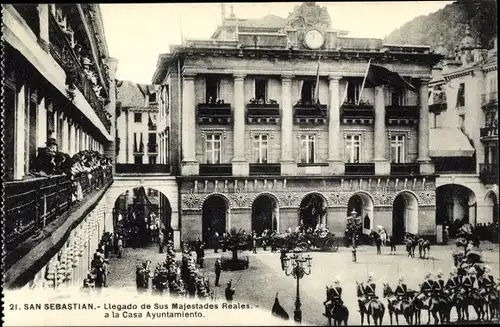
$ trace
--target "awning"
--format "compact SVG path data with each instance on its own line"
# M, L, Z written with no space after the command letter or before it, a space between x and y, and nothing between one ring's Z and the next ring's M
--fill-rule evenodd
M438 128L434 129L430 129L429 140L429 157L470 157L474 154L475 150L470 143L466 135L458 128Z

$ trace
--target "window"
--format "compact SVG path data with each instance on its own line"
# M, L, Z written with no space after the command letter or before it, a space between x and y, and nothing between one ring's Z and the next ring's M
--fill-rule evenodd
M143 156L134 156L134 164L143 164Z
M431 125L430 128L441 128L442 126L442 125L441 121L442 117L440 113L432 113L434 114L429 114L431 115L431 119L430 121Z
M312 102L313 102L315 94L315 86L316 82L313 80L304 80L302 81L301 98L303 103Z
M142 121L142 113L134 113L134 122L137 123L141 123Z
M316 135L302 135L300 138L300 162L303 163L314 163L315 161L315 151Z
M457 107L461 107L465 106L465 83L460 83L459 90L458 88L457 103Z
M253 148L254 154L253 158L255 163L267 163L268 159L268 135L266 134L261 134L259 135L255 135L253 139Z
M268 81L265 79L256 79L255 82L255 100L259 101L263 101L265 103L267 100L267 87Z
M361 87L360 84L349 82L347 88L347 95L346 100L345 100L347 104L356 104L359 98L360 91Z
M155 103L156 101L156 93L152 93L150 94L149 95L149 102L151 103Z
M346 138L346 142L345 146L346 152L346 163L358 163L360 162L361 140L361 135L347 135Z
M149 156L149 164L156 164L156 160L157 156Z
M221 135L219 134L209 134L206 138L206 159L207 164L220 164L221 162Z
M221 79L218 77L207 77L206 82L206 99L207 103L215 104L218 100L221 100Z
M497 97L497 76L495 75L496 76L491 76L491 78L489 80L489 95L488 100L495 100Z
M390 105L393 106L403 106L407 105L408 101L408 99L406 91L402 90L396 90L392 89L389 94L390 101Z
M404 135L393 135L391 136L390 147L390 158L392 163L405 163L405 152Z

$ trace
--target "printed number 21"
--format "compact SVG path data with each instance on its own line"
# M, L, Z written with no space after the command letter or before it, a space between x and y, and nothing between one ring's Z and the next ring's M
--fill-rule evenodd
M18 310L18 308L17 304L10 304L10 310Z

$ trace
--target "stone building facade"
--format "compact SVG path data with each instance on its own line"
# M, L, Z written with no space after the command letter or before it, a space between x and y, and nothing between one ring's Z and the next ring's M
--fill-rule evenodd
M343 235L346 217L354 210L362 217L366 233L380 224L401 239L406 230L431 237L435 236L435 175L429 152L428 82L431 76L431 68L441 57L430 52L427 46L411 46L387 45L378 39L349 38L346 31L333 29L327 10L312 2L297 6L287 19L271 15L252 20L239 19L232 14L223 21L210 40L186 40L181 46L171 46L171 53L160 55L152 83L169 90L168 105L172 136L170 142L170 165L179 167L181 237L184 241L199 238L209 239L216 231L220 234L231 227L260 231L265 227L282 232L310 219L302 213L305 207L316 201L326 210L326 214L310 224L324 223L333 232ZM414 86L414 90L400 90L384 85L362 85L369 62L397 72Z

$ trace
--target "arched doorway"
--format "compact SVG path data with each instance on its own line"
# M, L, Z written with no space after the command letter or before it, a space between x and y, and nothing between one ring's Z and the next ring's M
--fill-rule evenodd
M498 200L494 192L490 191L491 192L488 192L485 198L485 203L488 208L486 212L487 215L492 214L492 219L490 220L489 218L485 217L486 218L486 223L490 222L494 223L498 223L499 219L498 214Z
M303 224L304 228L315 228L319 224L326 226L327 203L323 196L316 193L312 193L305 196L301 202L299 212L299 224Z
M473 191L464 186L456 184L448 184L437 187L436 191L436 215L435 219L437 228L439 230L444 228L443 226L450 226L450 236L454 237L457 230L464 224L469 223L475 226L477 209L476 197Z
M168 198L162 193L155 189L142 187L138 187L126 191L117 197L113 210L113 223L115 232L115 236L122 236L124 243L135 247L145 245L153 241L157 241L158 237L160 231L164 233L165 239L173 237L173 231L171 227L172 209Z
M264 194L257 197L254 201L252 205L252 231L256 231L256 234L260 236L265 229L273 230L277 230L278 226L278 207L277 202L275 198L266 194Z
M415 195L409 192L403 192L395 197L393 204L392 227L392 240L398 244L402 244L406 232L414 234L418 234L418 203Z
M226 222L228 214L228 206L227 202L225 198L219 195L212 195L205 200L203 204L202 211L202 241L206 244L211 244L216 232L221 237L226 231Z
M371 229L373 229L373 210L374 206L371 197L367 193L361 192L357 192L351 196L348 202L347 208L346 217L351 217L354 210L356 213L356 217L360 217L362 222L363 228L363 234L369 234Z

